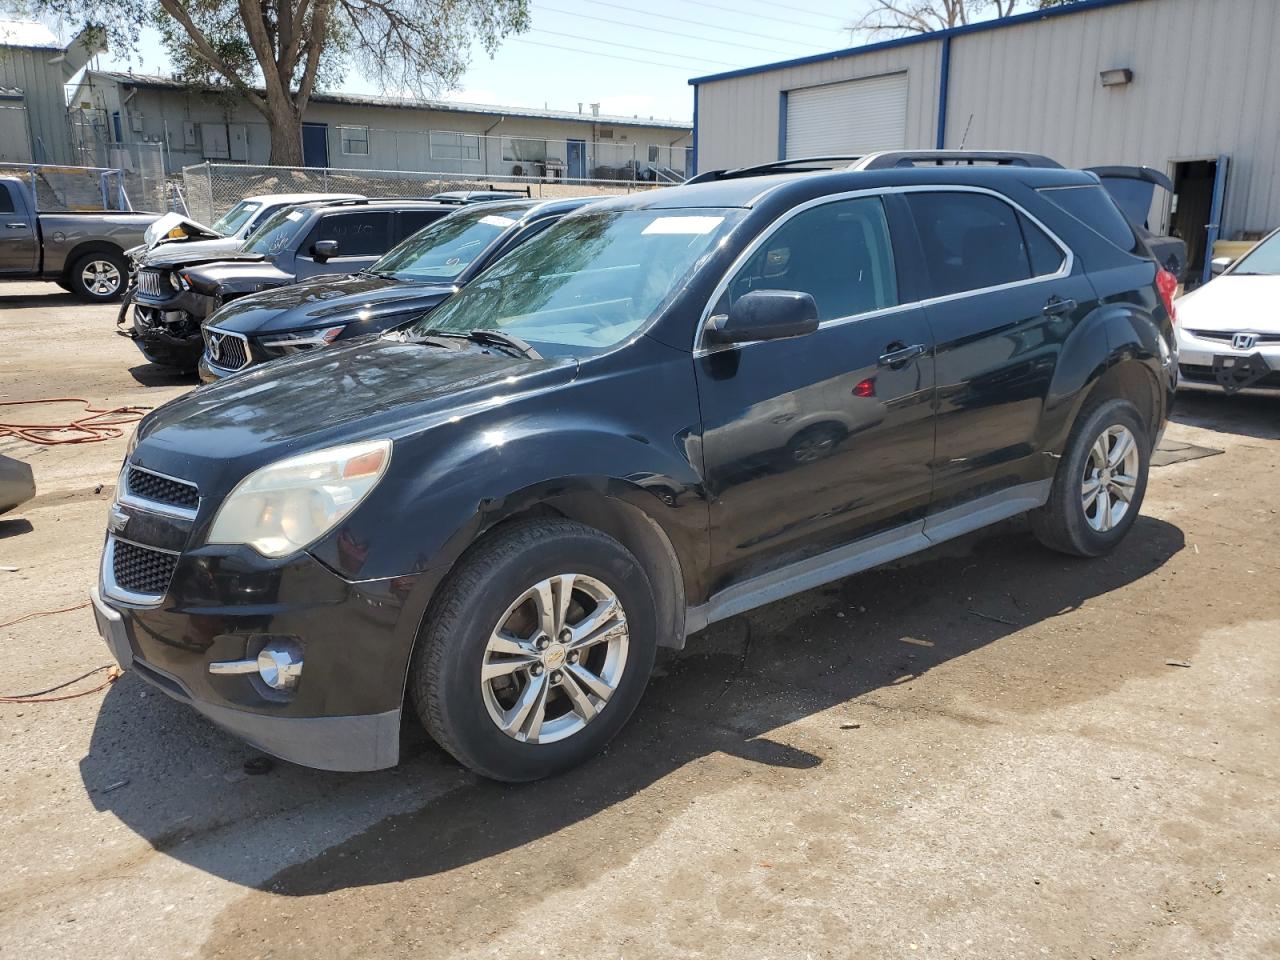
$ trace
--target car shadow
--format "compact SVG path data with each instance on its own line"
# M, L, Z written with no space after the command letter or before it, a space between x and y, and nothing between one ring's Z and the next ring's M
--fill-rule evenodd
M565 775L532 784L506 786L463 773L435 745L419 743L395 771L343 776L279 763L270 777L246 779L235 772L250 749L218 731L189 710L126 676L103 702L80 774L96 809L111 812L159 851L214 875L277 895L302 896L439 874L506 855L599 815L616 823L615 807L634 810L633 798L662 781L659 799L644 809L645 826L609 836L607 851L593 851L575 869L600 872L618 864L703 795L716 793L757 769L802 787L825 763L823 738L844 736L836 719L814 734L810 718L836 707L867 713L880 693L905 682L920 684L947 715L1016 710L1036 711L1099 697L1134 678L1133 649L1117 650L1109 637L1073 636L1071 650L1022 651L997 689L963 687L932 670L1156 572L1185 545L1181 529L1158 519L1141 516L1122 545L1110 556L1086 561L1049 552L1034 542L1022 521L1010 521L889 567L880 568L725 621L691 638L686 650L664 656L637 713L605 753ZM334 823L344 821L350 795L406 790L429 798L333 844ZM251 820L273 813L288 813L289 847L317 853L272 875L262 867ZM1190 656L1197 639L1151 636L1153 670L1169 656ZM1053 683L1034 673L1052 658ZM431 791L444 778L453 788Z
M128 372L139 384L149 387L194 385L199 386L199 379L196 371L185 371L175 368L153 363L144 363L129 368Z
M31 532L34 528L30 521L22 517L6 517L0 516L0 540Z
M0 283L0 312L6 309L35 308L43 308L61 306L91 306L95 305L80 299L51 282L44 285L48 289L37 294L27 291L10 293L4 291L4 285ZM119 303L115 300L112 305Z
M1225 394L1183 390L1178 393L1171 415L1171 421L1190 426L1260 439L1280 439L1280 396L1273 397L1250 395L1229 396Z

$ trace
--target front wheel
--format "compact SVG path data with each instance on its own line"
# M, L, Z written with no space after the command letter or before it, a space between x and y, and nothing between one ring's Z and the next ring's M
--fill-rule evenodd
M409 692L431 736L464 765L485 776L506 782L535 780L571 768L600 751L624 725L643 695L656 653L655 599L648 578L634 556L615 540L594 529L572 521L555 519L516 524L498 531L474 547L445 582L420 635L411 670Z
M1151 446L1143 420L1132 403L1118 398L1102 402L1081 418L1072 432L1060 463L1047 504L1030 514L1032 530L1043 544L1061 552L1092 557L1106 554L1120 542L1136 520L1147 486Z
M92 252L77 259L68 275L68 282L71 292L81 299L92 302L108 302L118 299L124 288L127 275L127 266L123 253L105 250Z

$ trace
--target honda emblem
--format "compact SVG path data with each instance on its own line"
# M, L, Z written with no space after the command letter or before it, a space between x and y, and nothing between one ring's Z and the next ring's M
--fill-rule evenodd
M1233 349L1244 351L1253 349L1257 341L1257 335L1248 333L1237 333L1233 335L1231 343Z

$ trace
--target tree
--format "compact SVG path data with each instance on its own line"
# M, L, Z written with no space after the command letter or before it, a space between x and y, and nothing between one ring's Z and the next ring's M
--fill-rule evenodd
M528 0L27 0L34 10L94 24L113 49L136 50L142 24L157 27L180 79L222 87L240 96L264 116L270 129L270 163L295 166L302 163L301 122L316 86L337 84L352 65L382 89L433 95L456 84L467 67L473 40L491 55L506 35L528 29Z
M1065 5L1077 0L870 0L870 5L859 17L848 25L851 38L859 34L872 36L922 34L988 19L1008 17L1016 12Z

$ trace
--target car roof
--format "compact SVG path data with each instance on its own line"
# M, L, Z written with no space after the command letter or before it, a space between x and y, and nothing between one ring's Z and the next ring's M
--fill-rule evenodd
M244 201L290 205L313 202L325 202L352 199L364 199L364 195L355 193L318 193L300 192L298 193L279 193L256 195L243 198Z
M608 209L670 209L708 207L754 207L766 197L785 197L789 192L799 199L831 193L909 186L982 186L998 190L1012 182L1035 187L1098 184L1097 178L1085 172L1060 168L1001 166L931 166L927 167L904 167L870 170L841 170L761 175L661 188L600 200Z
M337 212L350 209L359 209L371 207L379 209L407 210L414 209L437 209L447 213L460 209L457 204L437 202L429 199L415 198L357 198L352 200L320 201L298 204L294 206L305 207L322 212Z

